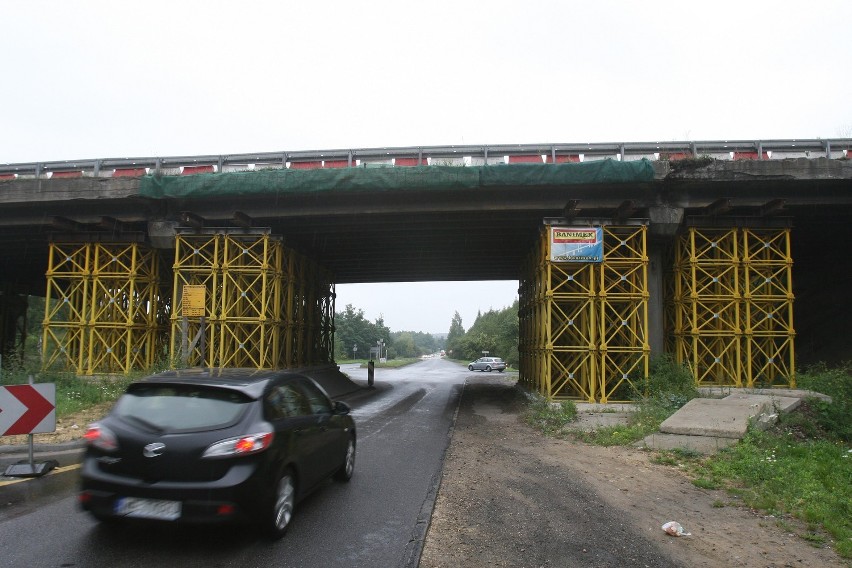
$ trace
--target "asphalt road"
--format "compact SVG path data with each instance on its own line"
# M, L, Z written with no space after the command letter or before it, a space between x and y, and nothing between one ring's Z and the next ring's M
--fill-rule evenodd
M432 359L398 370L376 369L376 388L349 398L359 435L355 475L349 484L329 482L300 504L287 535L280 542L270 543L248 528L208 528L164 526L103 527L77 508L75 489L70 483L46 497L24 501L0 508L0 563L4 568L109 567L253 567L416 567L438 486L442 464L467 369L442 360ZM343 368L354 379L366 379L366 370Z

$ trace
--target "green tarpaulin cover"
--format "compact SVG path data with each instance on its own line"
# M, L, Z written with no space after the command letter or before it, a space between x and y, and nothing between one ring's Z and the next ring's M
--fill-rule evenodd
M468 189L523 186L548 186L588 184L648 182L654 180L654 169L650 161L644 160L625 162L613 160L560 164L525 164L463 167L443 166L319 169L312 170L278 169L182 176L147 176L141 179L140 192L143 196L159 199L166 198L202 198L277 193L346 192Z

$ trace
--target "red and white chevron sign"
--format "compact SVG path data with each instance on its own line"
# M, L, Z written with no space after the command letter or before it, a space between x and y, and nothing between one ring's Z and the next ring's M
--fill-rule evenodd
M55 384L51 383L15 385L0 387L0 436L53 432L55 428Z

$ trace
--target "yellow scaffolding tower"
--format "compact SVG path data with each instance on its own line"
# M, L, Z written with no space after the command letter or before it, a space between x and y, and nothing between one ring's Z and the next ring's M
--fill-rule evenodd
M743 234L743 270L745 313L744 336L746 340L745 362L744 367L749 385L760 386L784 386L795 387L795 357L794 348L792 262L790 243L790 230L744 229Z
M603 228L603 263L551 262L550 226L544 228L534 251L527 260L520 284L520 336L521 380L548 398L577 398L582 400L606 402L626 397L631 387L640 388L635 382L647 376L649 348L647 338L647 277L646 226L640 225L623 227L607 226Z
M759 386L795 385L792 274L789 229L709 228L691 227L677 240L674 279L674 334L676 359L690 367L698 385Z
M214 367L297 368L331 361L333 356L333 331L334 287L329 273L305 257L283 246L281 239L264 232L256 234L221 231L209 234L177 234L174 273L174 295L176 307L171 315L172 325L171 355L173 361L193 365L202 364L201 341L192 343L187 340L197 336L202 326L202 315L184 315L183 302L185 286L203 286L205 292L204 323L206 351L203 364ZM186 354L182 352L187 342L192 346Z
M648 262L645 224L633 227L604 226L604 262L596 266L600 274L597 300L600 308L599 326L601 331L599 340L600 358L600 401L605 402L611 399L627 399L634 390L642 391L642 383L647 376L650 350L648 339Z
M138 243L121 243L76 242L72 243L50 243L43 334L43 366L47 368L59 365L78 374L111 373L129 373L133 368L149 368L154 362L160 337L158 317L162 310L160 305L158 259L157 252Z
M173 266L174 284L172 295L173 301L173 309L170 314L171 331L170 338L170 360L174 364L180 361L185 364L197 366L204 365L212 367L217 365L214 356L217 352L209 346L216 345L219 329L219 301L221 273L220 251L220 234L211 235L185 236L177 235L175 241L175 261ZM198 341L190 347L187 339L197 337L201 330L201 316L186 317L186 325L183 320L184 306L184 291L190 286L202 286L205 291L203 312L205 316L205 340L206 352L202 358L202 344ZM181 352L187 347L187 353Z

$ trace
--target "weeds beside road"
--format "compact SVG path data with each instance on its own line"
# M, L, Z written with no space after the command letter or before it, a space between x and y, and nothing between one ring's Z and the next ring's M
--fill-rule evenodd
M129 383L144 375L140 373L129 376L103 377L78 377L72 373L62 372L43 372L36 374L23 371L4 373L0 384L4 385L27 384L30 375L34 375L34 382L41 383L54 383L56 387L56 414L58 419L65 417L96 405L112 402L124 391Z

